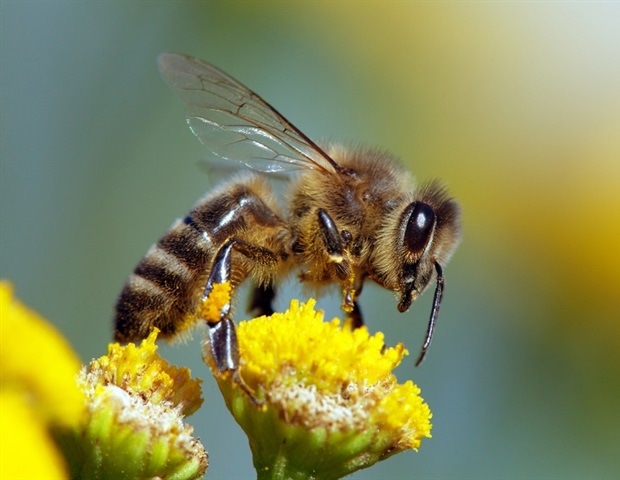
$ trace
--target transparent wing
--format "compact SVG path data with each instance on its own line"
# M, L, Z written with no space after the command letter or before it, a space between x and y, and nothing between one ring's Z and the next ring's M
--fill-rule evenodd
M335 172L339 170L338 165L319 147L256 94L217 68L202 60L184 55L164 53L160 55L158 61L161 75L174 92L187 106L187 121L192 131L204 145L216 155L224 159L238 161L255 170L271 173L295 169L311 169Z

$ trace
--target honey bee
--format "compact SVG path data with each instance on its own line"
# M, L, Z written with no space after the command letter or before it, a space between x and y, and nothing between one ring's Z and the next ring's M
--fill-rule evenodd
M216 284L229 282L233 289L249 278L254 284L249 310L258 315L271 313L277 283L296 269L303 284L318 288L338 284L342 292L342 307L356 328L364 324L358 302L365 280L371 280L397 295L399 312L405 312L435 278L434 298L427 331L416 365L421 363L430 345L436 324L444 288L443 268L459 242L459 206L436 181L416 187L411 176L397 160L383 151L364 148L350 149L335 144L317 145L254 92L204 60L178 54L161 54L158 67L165 81L187 107L187 121L194 135L215 155L250 167L201 198L185 218L177 221L140 261L123 288L116 305L115 340L125 342L145 338L152 327L158 327L163 337L172 338L187 326L188 318L198 321L198 308ZM212 355L219 372L238 370L237 342L230 301L221 307L216 318L206 318ZM286 197L286 210L280 205L264 175L293 171Z

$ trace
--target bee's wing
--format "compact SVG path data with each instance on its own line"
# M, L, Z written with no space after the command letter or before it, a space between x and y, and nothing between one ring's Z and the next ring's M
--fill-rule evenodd
M253 169L263 172L277 172L294 169L316 169L334 173L340 168L326 153L260 97L246 87L212 65L202 60L185 55L164 53L160 55L158 61L161 75L174 92L187 106L187 120L191 130L206 147L221 158L238 161Z

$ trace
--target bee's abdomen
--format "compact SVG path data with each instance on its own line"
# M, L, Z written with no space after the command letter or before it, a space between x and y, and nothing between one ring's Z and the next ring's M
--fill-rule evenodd
M134 341L145 337L154 326L160 329L163 337L174 335L186 316L191 315L200 296L199 290L208 272L208 266L213 253L213 246L207 233L198 228L189 216L178 222L151 248L139 263L125 285L117 301L115 323L115 341Z
M231 285L239 285L248 275L253 267L258 280L269 279L279 262L284 261L286 257L273 253L270 249L280 252L285 250L288 243L288 228L265 199L267 190L262 180L256 176L248 176L245 180L225 185L197 203L186 218L176 222L157 244L151 248L137 266L125 285L117 301L115 323L115 339L122 342L139 340L147 336L153 327L159 328L163 337L170 337L192 324L209 275L214 255L229 239L234 238L244 245L245 250L237 258L231 274Z

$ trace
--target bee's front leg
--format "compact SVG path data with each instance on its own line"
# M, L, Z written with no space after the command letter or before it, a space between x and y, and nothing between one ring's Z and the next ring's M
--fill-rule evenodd
M362 312L358 302L359 297L361 293L364 279L364 277L360 276L356 278L356 282L353 287L345 289L343 299L343 310L347 312L347 317L351 325L354 329L364 326L364 322Z
M343 295L342 308L347 314L349 320L353 328L358 328L364 325L362 314L357 301L361 292L363 277L356 278L354 272L348 259L348 248L352 240L350 232L346 230L339 231L332 217L323 209L317 209L317 218L323 241L325 248L331 262L335 267L335 274L343 283Z

